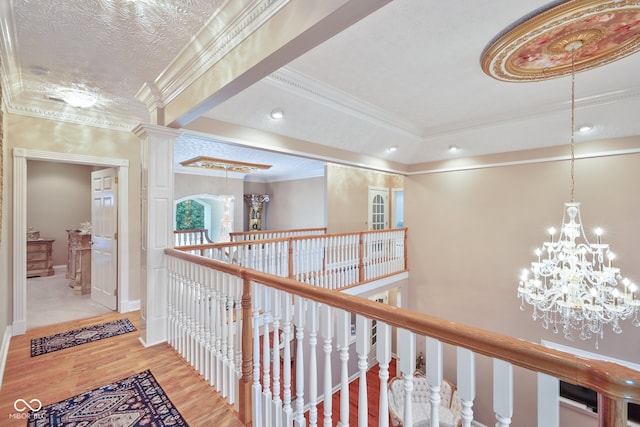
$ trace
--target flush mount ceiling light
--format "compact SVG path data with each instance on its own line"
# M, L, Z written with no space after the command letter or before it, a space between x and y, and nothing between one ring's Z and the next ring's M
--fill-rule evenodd
M398 147L397 145L393 145L395 146L391 146L386 149L387 152L390 153L397 151Z
M640 1L621 2L596 0L572 0L543 11L518 23L494 42L483 54L482 67L485 73L499 80L519 82L539 81L571 74L570 165L571 169L570 202L565 203L560 235L555 238L556 229L549 229L549 238L535 253L537 258L531 264L531 271L524 270L518 285L518 296L521 300L521 310L525 310L525 302L533 307L533 320L541 319L544 329L551 327L557 334L561 329L566 339L573 340L574 332L583 340L596 337L596 348L606 325L611 324L614 333L622 333L620 321L633 317L633 326L640 326L639 312L640 302L636 297L637 286L622 276L620 269L612 265L613 255L608 244L602 242L602 229L595 229L595 242L589 242L581 220L580 203L574 201L575 133L575 74L619 59L637 51L640 46Z
M450 145L448 148L448 151L452 153L454 153L460 151L460 148L458 146L454 145Z
M75 107L82 108L87 108L91 107L97 103L97 97L93 94L87 91L75 88L63 88L58 90L58 94L60 98L70 105Z
M279 108L272 111L271 110L270 117L274 120L279 120L283 118L284 116L284 111L281 109Z

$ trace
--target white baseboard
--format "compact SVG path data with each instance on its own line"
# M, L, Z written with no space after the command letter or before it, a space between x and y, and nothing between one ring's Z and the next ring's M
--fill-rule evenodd
M6 365L7 356L8 356L9 347L12 335L12 327L7 325L2 341L0 348L0 389L2 388L2 384L4 372Z
M140 310L141 304L140 300L134 300L132 301L125 301L121 302L121 305L119 311L121 313L126 313L128 312Z

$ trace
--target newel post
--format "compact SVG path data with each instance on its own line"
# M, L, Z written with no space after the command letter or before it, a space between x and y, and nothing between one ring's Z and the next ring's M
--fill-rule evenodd
M246 426L251 425L252 419L252 402L251 398L253 381L252 377L253 371L253 353L252 330L252 308L251 281L243 276L242 313L242 376L239 381L239 400L238 411L241 422Z
M626 402L619 400L615 400L600 393L598 393L598 427L626 427L628 415L627 412L627 406Z
M404 269L407 270L408 270L408 245L407 247L408 239L408 233L406 227L404 230L404 243L403 247L404 251Z
M294 274L294 261L293 256L294 252L293 245L293 239L289 237L288 242L288 277L291 279L295 279Z
M359 266L358 264L359 278L358 277L359 283L365 282L364 281L365 276L364 271L364 235L361 231L359 234Z

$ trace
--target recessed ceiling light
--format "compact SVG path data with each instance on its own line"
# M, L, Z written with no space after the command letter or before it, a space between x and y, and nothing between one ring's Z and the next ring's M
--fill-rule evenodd
M460 148L458 146L454 145L450 145L448 148L449 152L454 153L460 151Z
M398 148L397 145L393 145L395 146L391 146L386 149L387 152L392 153L390 152L395 152L397 149Z
M284 112L282 109L278 108L279 109L274 109L270 114L271 118L275 120L279 120L283 118L284 116Z
M593 128L593 125L587 123L579 126L577 130L578 130L579 133L586 133L590 132Z

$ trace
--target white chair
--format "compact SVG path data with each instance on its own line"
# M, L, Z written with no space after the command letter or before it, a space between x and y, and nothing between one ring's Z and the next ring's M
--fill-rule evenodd
M414 375L414 385L412 395L412 405L413 427L423 427L431 425L431 404L429 400L430 388L426 378L423 373ZM446 379L441 382L440 393L441 400L439 408L439 417L440 427L456 427L461 426L461 405L455 385ZM403 426L404 400L405 393L404 388L404 377L395 377L389 382L388 389L389 410L393 426Z

